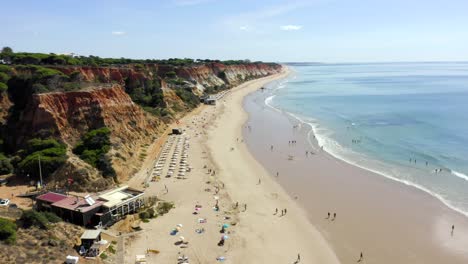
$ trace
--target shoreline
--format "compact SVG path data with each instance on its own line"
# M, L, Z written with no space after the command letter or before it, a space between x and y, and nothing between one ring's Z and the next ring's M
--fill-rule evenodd
M332 151L328 148L324 148L324 151L332 158L370 172L415 189L436 199L448 208L461 215L468 218L468 211L459 208L441 195L419 184L393 176L384 170L381 170L374 168L370 165L361 164L351 158ZM265 105L280 114L287 115L296 120L303 125L306 125L310 127L310 131L307 137L307 141L314 150L318 150L320 145L324 146L324 143L320 144L320 142L331 140L317 133L317 128L312 121L305 121L303 119L308 117L303 117L299 114L287 111L280 108L277 108L270 104L271 100L277 95L272 95L265 99ZM468 177L464 174L451 169L448 167L444 167L448 174L453 175L468 182ZM382 163L391 168L396 165L375 159L373 162L377 162ZM290 77L296 72L291 71ZM312 142L310 135L313 135ZM283 88L277 88L273 90L282 89Z
M351 160L338 154L332 152L324 148L324 152L332 158L346 163L350 165L370 172L399 183L409 187L413 188L417 191L422 192L436 199L440 202L445 206L457 213L463 216L468 218L468 213L452 205L447 201L440 195L431 191L424 187L414 183L405 180L399 179L388 174L386 172L371 168L367 166L358 164L358 163ZM309 126L310 128L308 135L308 142L315 151L319 148L319 141L316 136L317 134L314 126L310 123L303 120L299 117L292 113L284 110L278 109L268 104L264 104L279 112L277 113L288 115L297 120L301 124ZM314 143L309 140L310 134L314 135ZM450 173L454 174L454 171L450 171ZM463 178L462 175L458 177ZM393 165L389 165L390 167Z
M174 202L176 207L167 214L140 225L144 233L126 239L125 256L125 263L130 263L134 255L143 254L148 248L160 251L158 255L148 255L148 262L169 263L175 261L180 254L190 257L190 263L214 263L218 257L225 257L225 263L291 263L297 260L299 254L302 261L306 263L339 263L337 256L315 226L311 224L306 214L290 197L285 191L253 157L242 140L242 129L248 116L242 107L243 98L248 94L257 90L267 83L285 77L287 72L247 82L235 88L215 106L201 106L197 115L190 115L182 119L180 126L185 129L185 135L190 138L189 162L193 169L184 180L162 177L158 182L151 182L146 190L148 194L157 194L161 199ZM227 229L229 238L224 246L217 246L220 235L219 228L227 222L232 226ZM179 248L175 243L179 235L184 236L189 243L187 248ZM168 235L168 231L179 223L184 226L175 238ZM201 204L202 208L196 216L192 214L195 204ZM283 216L274 213L276 209L287 209L287 214ZM215 201L219 202L220 211L211 210ZM194 231L201 228L205 229L201 235ZM197 222L200 217L206 219L206 223ZM170 190L166 194L165 187ZM238 201L239 207L234 206Z
M277 170L282 175L287 171L289 175L286 181L282 176L277 179L292 197L298 195L301 206L306 210L313 225L317 226L331 244L342 262L349 261L361 251L368 256L366 260L378 263L436 263L450 259L454 263L467 263L468 254L462 245L467 242L465 237L447 237L443 229L449 230L451 224L455 224L457 231L463 235L468 229L468 222L465 215L453 210L431 195L413 187L346 162L325 151L319 151L308 160L306 166L299 161L289 161L267 150L268 144L275 144L275 151L301 156L307 149L308 134L312 132L314 128L291 132L289 127L302 124L295 117L264 104L266 97L256 94L247 97L243 103L249 114L249 124L253 122L257 126L262 122L256 134L251 136L249 131L244 130L249 149L257 160L274 175ZM340 227L340 232L324 223L323 218L327 215L328 206L342 208L347 219L346 226ZM304 202L304 200L323 200L326 206L319 206ZM288 138L298 140L298 147L291 149L288 145ZM379 229L390 224L393 228L397 228L397 232L385 232ZM273 129L283 136L262 136ZM397 214L411 219L394 219ZM421 239L408 239L408 236L419 236ZM311 171L322 175L307 176ZM359 229L354 233L348 229ZM315 143L314 149L318 149L317 141ZM314 186L308 189L303 186ZM413 250L405 250L405 246ZM417 228L420 224L424 228ZM289 163L295 163L293 167Z

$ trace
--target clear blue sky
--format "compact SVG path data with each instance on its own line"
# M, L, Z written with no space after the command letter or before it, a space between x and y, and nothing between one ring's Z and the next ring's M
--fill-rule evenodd
M95 55L103 57L157 58L184 57L197 58L246 59L272 61L310 61L333 62L379 61L468 61L468 0L262 0L103 0L12 0L2 1L1 8L0 46L10 46L16 51L23 51L64 53L73 52L83 55Z

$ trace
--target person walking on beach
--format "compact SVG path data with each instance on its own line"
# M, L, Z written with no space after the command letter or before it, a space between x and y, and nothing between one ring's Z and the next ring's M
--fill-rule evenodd
M451 232L451 236L453 236L454 232L454 230L455 226L453 225L452 224Z
M298 252L296 263L299 263L301 259L300 255Z
M286 215L287 211L287 209L284 209L284 215Z
M277 215L278 213L278 208L276 208L274 215Z
M330 219L331 215L330 212L328 212L327 217L326 219Z
M363 254L361 251L360 256L360 257L357 262L359 262L363 261Z
M168 193L168 189L166 185L164 185L166 193Z
M258 182L257 186L258 185L262 184L261 183L261 179L259 177Z
M273 145L271 145L270 150L273 151Z
M247 204L244 204L244 213L247 209Z
M334 213L333 216L332 220L333 222L336 218L336 213Z

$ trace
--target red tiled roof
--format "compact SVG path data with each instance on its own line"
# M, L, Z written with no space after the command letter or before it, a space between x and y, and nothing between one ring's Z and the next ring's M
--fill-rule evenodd
M95 199L98 197L92 197L94 198L96 202L92 205L90 206L83 198L79 197L77 201L77 197L70 196L66 197L66 198L52 204L54 207L58 207L70 210L78 210L81 212L86 212L97 207L100 207L103 203L103 201L97 200Z
M48 202L53 203L60 201L66 198L67 198L67 196L62 194L52 192L48 192L48 193L43 194L35 198L38 200L44 201Z

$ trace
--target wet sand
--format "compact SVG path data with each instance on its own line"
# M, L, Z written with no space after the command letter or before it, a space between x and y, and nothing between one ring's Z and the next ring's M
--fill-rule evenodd
M249 114L248 127L244 126L243 134L250 151L254 156L286 190L293 199L297 196L297 203L306 210L309 219L319 230L332 246L341 263L355 263L359 258L360 252L364 253L364 260L360 263L468 263L468 218L450 209L437 199L417 189L354 166L333 157L319 148L313 139L312 146L306 139L311 128L307 125L301 125L297 120L286 114L278 112L263 104L267 93L257 91L244 99L244 108ZM337 218L333 221L326 219L328 212L337 214ZM455 225L455 233L451 235L451 225ZM296 144L288 144L292 140L296 140ZM306 151L314 151L306 157Z

